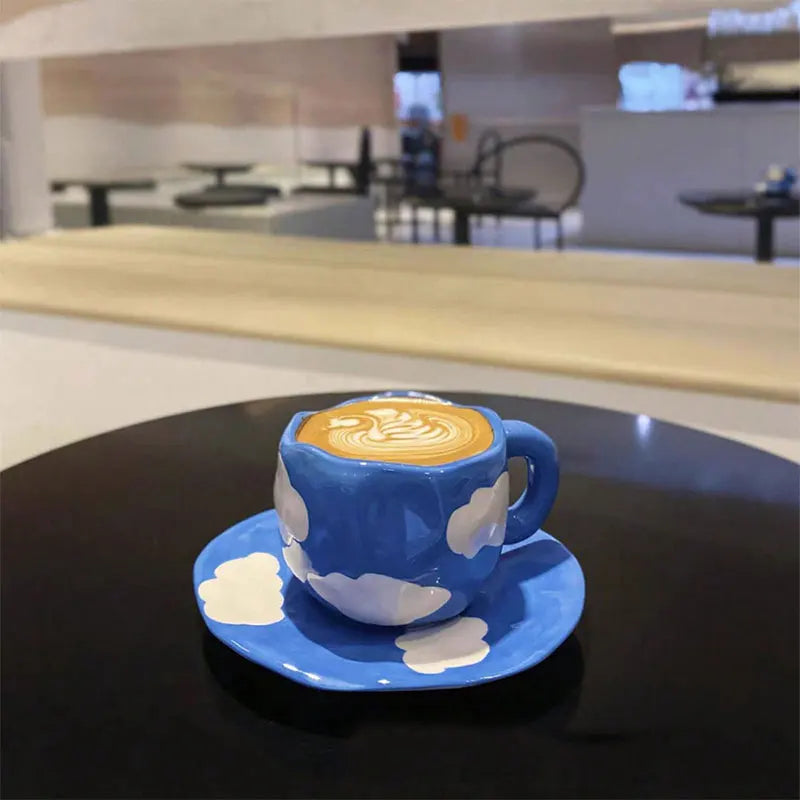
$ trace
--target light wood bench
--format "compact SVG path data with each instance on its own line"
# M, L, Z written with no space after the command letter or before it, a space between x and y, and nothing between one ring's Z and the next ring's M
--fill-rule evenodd
M181 329L229 333L271 339L449 359L585 377L782 401L797 401L800 360L798 349L798 269L735 262L582 252L540 253L328 241L173 228L119 226L105 229L74 231L0 245L0 301L5 307Z

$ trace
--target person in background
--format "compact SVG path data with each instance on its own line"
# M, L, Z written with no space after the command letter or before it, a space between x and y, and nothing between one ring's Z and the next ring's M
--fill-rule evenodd
M406 126L402 132L402 162L407 194L431 193L437 191L439 174L440 140L431 127L429 109L421 104L413 104L409 107Z

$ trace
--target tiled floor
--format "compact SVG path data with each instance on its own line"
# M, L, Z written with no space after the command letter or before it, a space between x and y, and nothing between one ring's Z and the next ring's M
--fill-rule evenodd
M471 240L473 245L527 250L533 248L533 223L529 220L509 218L498 220L492 217L486 217L481 220L473 218L471 229ZM383 241L411 242L411 210L404 207L401 211L401 223L393 226L390 234L381 210L376 211L376 229L378 238ZM610 252L603 248L583 248L580 243L581 215L580 210L571 210L563 215L564 248L590 250L598 252ZM679 251L647 251L648 255L681 258L701 258L732 260L739 260L751 264L752 259L745 255L706 253L695 253ZM433 211L423 208L419 213L419 240L423 243L435 243L433 217ZM440 242L447 244L452 243L453 229L453 213L443 209L440 213ZM554 223L544 220L541 227L542 248L554 249L556 233ZM774 262L777 266L800 267L800 260L791 258L779 258ZM618 250L614 252L640 252Z

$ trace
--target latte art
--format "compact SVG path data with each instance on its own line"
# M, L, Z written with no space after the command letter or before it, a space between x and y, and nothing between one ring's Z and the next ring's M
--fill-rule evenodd
M422 465L437 465L468 457L484 451L493 442L493 431L487 419L476 410L427 399L398 397L357 402L314 414L306 420L297 433L297 440L314 445L335 455L350 458Z
M470 439L473 433L467 420L441 416L434 411L404 410L393 408L383 408L363 412L357 415L346 414L331 419L328 432L329 443L335 448L357 454L368 454L379 451L382 455L389 452L405 453L412 449L416 453L443 453L448 451L456 444Z

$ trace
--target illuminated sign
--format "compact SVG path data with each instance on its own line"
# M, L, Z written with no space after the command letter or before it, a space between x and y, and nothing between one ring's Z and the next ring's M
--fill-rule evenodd
M796 31L800 30L800 0L794 0L787 6L763 12L745 12L738 10L715 9L710 12L708 19L708 32L710 36L753 34L766 34Z

